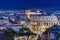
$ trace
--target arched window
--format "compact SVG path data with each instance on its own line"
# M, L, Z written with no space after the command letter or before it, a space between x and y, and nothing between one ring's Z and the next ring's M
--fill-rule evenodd
M46 23L43 24L46 25Z
M51 23L48 24L51 25Z
M48 26L48 23L45 24Z

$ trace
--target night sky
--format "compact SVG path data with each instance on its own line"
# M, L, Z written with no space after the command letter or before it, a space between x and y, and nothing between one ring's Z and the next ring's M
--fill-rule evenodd
M60 7L60 0L0 0L0 9L11 10L12 9L16 9L14 10L19 9L17 10L23 9L36 8L46 7L47 8L56 7Z

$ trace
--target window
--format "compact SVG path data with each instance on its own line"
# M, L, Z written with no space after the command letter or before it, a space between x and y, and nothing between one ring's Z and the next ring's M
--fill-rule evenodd
M39 25L43 25L43 22L42 22L40 23L39 24Z
M41 19L44 20L44 18Z
M38 30L38 27L35 27L35 30Z
M49 24L50 26L50 23Z
M44 23L44 25L48 25L48 23Z
M38 30L38 27L36 26L32 26L32 30L35 30L33 31Z
M48 23L45 24L48 25Z
M46 25L46 23L43 24Z
M31 22L32 25L37 25L37 22Z

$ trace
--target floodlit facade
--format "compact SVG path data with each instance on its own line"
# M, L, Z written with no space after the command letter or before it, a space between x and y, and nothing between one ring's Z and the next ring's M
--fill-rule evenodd
M4 17L4 16L0 17L0 30L7 29L7 28L12 28L14 31L19 32L20 29L22 29L23 30L22 28L28 28L29 30L28 31L29 31L29 34L28 33L26 30L24 29L24 31L26 33L24 36L22 31L20 31L22 33L22 36L21 35L16 37L14 36L14 40L36 40L39 39L40 40L41 39L41 40L49 40L49 39L54 39L54 38L51 38L54 37L55 34L53 34L53 31L50 32L47 32L47 33L43 34L48 28L52 27L53 25L60 25L60 16L56 16L57 15L51 14L52 15L44 14L44 13L40 13L40 11L35 11L35 12L32 12L32 11L28 10L26 12L23 12L23 13L17 13L18 14L10 15L10 16ZM33 34L30 34L32 32ZM35 33L36 35L33 35ZM52 34L54 35L52 36ZM5 18L3 19L3 18ZM53 29L54 29L55 27ZM30 32L30 31L32 31ZM27 35L29 35L27 36ZM39 37L39 36L41 36ZM30 30L30 31L29 30ZM27 32L27 33L26 32ZM51 36L52 36L52 37ZM59 36L60 37L60 36ZM39 38L40 38L40 39Z
M48 15L36 14L38 13L34 14L35 13L31 14L28 14L31 12L29 11L26 13L28 18L29 18L30 21L31 19L30 26L31 31L33 31L35 33L42 34L45 30L53 25L59 25L59 22L56 16L52 15Z
M35 12L31 12L30 10L26 10L25 14L26 14L29 19L30 19L30 15L33 14L43 14L38 11L40 10L38 10Z

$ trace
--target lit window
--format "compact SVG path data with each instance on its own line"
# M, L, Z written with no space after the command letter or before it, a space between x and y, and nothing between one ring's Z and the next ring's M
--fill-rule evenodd
M49 24L50 26L50 23Z
M48 23L45 24L48 25Z
M46 23L43 24L46 25Z

